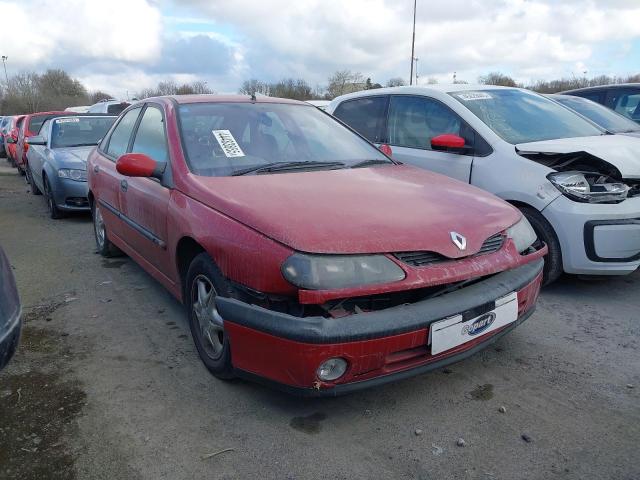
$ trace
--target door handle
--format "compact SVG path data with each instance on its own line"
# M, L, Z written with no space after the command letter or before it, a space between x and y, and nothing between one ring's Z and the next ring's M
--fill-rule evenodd
M94 173L99 173L99 167L98 165L94 165L93 169Z
M125 180L121 180L120 185L122 191L125 192L127 191L128 187L128 182Z

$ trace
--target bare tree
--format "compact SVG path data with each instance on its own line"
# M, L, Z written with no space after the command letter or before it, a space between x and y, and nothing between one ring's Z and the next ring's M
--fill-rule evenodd
M512 87L517 87L515 80L508 76L499 72L491 72L486 75L478 77L478 82L482 84Z
M89 102L90 104L94 104L99 102L103 100L108 100L113 98L114 97L105 92L98 90L97 91L91 92L89 95Z
M342 71L337 71L328 79L327 96L330 98L334 98L341 95L365 89L365 82L361 73L348 70L340 70Z
M393 77L388 80L386 84L387 88L388 87L406 86L406 82L400 77Z
M250 79L245 81L244 81L242 85L239 90L240 94L252 95L257 94L269 95L269 87L266 83L256 79Z

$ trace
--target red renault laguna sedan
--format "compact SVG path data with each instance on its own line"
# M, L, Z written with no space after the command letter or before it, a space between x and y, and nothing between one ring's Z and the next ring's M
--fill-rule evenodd
M539 292L545 246L540 244L527 221L514 207L479 189L443 176L396 163L331 116L306 103L265 97L211 96L153 97L126 109L88 160L89 194L99 252L107 256L119 250L127 253L186 306L191 332L200 357L208 369L219 378L239 376L268 383L305 395L336 395L425 372L462 359L492 343L531 315Z

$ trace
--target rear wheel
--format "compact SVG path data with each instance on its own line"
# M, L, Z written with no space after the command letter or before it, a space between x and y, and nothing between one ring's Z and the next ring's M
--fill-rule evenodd
M116 256L122 252L113 244L112 244L108 237L107 231L100 207L93 200L91 207L94 229L95 239L98 253L104 257L111 257Z
M229 339L224 329L224 323L217 311L215 304L216 296L229 296L231 292L229 284L207 253L201 253L194 258L188 270L185 281L185 300L191 333L199 355L208 370L217 377L223 379L229 379L234 377Z
M559 278L563 272L562 254L560 244L556 234L550 223L545 219L543 215L536 210L530 207L521 207L520 210L530 223L538 237L542 241L548 246L548 253L544 258L545 262L543 272L543 285L547 285L553 282Z
M63 218L64 214L61 210L57 207L52 189L48 179L45 175L43 178L44 188L44 192L46 199L50 218L54 219L58 219Z

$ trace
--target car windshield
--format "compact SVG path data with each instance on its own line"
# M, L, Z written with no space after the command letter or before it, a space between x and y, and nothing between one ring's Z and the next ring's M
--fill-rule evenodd
M263 165L288 162L297 162L312 167L311 163L331 167L330 162L348 167L356 165L367 160L376 160L382 163L392 163L372 145L349 130L334 119L311 105L304 105L273 103L200 103L182 105L179 109L180 126L188 163L192 173L204 176L227 176L259 168Z
M583 98L566 95L555 95L550 98L581 114L612 133L627 133L640 131L640 125L618 113L604 106L590 100Z
M51 131L51 148L58 148L97 145L104 136L117 117L65 117L55 119Z
M540 141L563 138L569 138L602 135L604 132L580 116L549 99L535 93L517 89L493 89L488 90L453 92L449 94L459 101L506 142L514 144Z

